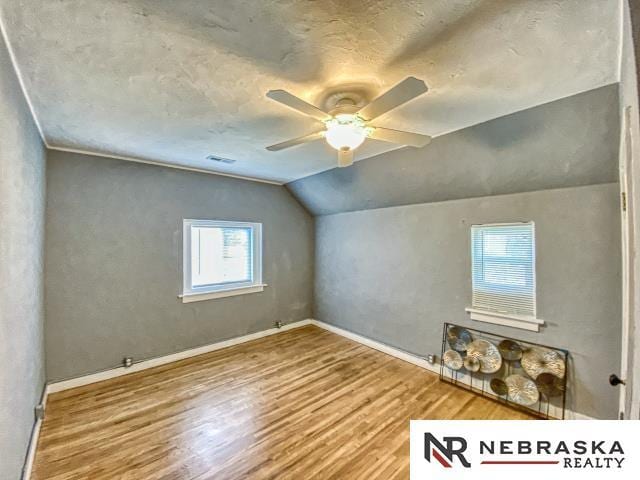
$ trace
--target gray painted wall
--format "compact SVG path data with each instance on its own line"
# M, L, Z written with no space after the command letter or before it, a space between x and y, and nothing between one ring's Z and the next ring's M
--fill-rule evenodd
M44 384L43 320L43 257L45 189L45 153L40 137L22 93L5 45L0 36L0 478L4 480L16 480L20 478L34 422L33 408L39 402Z
M316 218L316 318L415 354L440 353L443 322L453 322L536 342L568 348L573 356L575 369L571 371L569 409L600 418L616 418L618 391L607 384L607 376L619 368L621 316L620 227L617 183L581 187L344 213ZM529 220L536 221L538 316L548 323L540 334L470 320L463 309L471 304L470 254L470 224Z
M48 171L46 265L46 348L48 380L55 381L118 366L125 355L141 360L271 328L276 320L289 322L311 317L313 288L314 220L284 187L115 160L49 151ZM185 304L176 296L181 293L182 263L182 218L237 220L263 223L263 279L268 285L263 292Z
M617 165L619 125L617 85L611 85L510 115L439 137L422 149L406 148L361 161L349 168L337 168L286 185L313 214L324 214L473 197L524 192L618 181Z

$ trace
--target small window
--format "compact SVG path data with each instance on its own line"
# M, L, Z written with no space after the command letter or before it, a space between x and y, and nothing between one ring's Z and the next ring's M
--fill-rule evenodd
M261 224L257 223L200 220L183 220L184 273L183 302L209 299L244 293L251 293L262 290L261 261Z
M471 228L472 284L472 306L469 310L473 319L520 327L537 331L541 321L536 319L535 237L534 223L487 225L476 225ZM508 318L520 323L528 323L533 325L525 326L508 321Z

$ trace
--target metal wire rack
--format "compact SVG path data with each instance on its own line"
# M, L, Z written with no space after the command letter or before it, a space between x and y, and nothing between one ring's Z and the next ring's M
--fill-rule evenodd
M516 339L497 334L445 322L443 329L440 374L440 380L466 390L544 419L565 419L569 350Z

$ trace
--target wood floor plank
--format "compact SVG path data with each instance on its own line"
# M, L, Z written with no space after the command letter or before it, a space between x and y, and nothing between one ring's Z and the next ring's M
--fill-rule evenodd
M39 440L33 476L34 480L155 480L262 479L394 479L409 478L409 419L529 419L527 415L440 382L434 374L314 326L307 326L148 370L50 395Z

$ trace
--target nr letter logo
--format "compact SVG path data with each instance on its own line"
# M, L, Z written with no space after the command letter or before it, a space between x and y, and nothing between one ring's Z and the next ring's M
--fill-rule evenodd
M431 463L432 457L440 463L445 468L452 468L452 463L454 463L454 457L457 457L459 463L466 468L472 467L463 454L467 448L467 441L461 437L443 437L444 445L430 433L424 433L424 456L427 461Z

